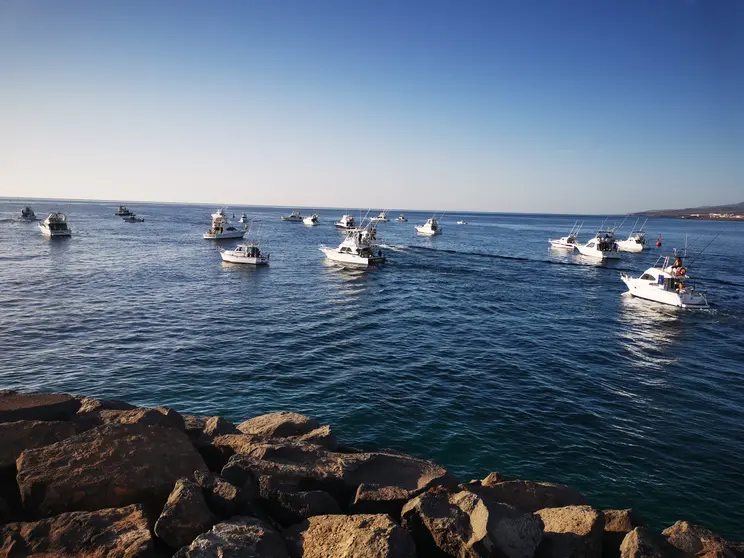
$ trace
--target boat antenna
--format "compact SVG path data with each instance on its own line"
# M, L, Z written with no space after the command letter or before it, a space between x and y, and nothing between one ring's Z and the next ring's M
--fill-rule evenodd
M719 233L696 255L693 258L687 265L686 267L689 268L698 258L718 237L721 234Z

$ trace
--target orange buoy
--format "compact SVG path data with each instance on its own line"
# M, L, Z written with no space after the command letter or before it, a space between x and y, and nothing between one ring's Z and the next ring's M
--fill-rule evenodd
M659 235L657 240L656 245L657 248L662 246L662 237L663 236Z

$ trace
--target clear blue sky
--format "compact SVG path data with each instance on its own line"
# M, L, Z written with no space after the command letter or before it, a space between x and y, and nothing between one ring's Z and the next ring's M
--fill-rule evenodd
M614 213L658 207L682 207L744 200L744 3L740 0L553 0L534 1L272 0L262 1L0 0L0 196L13 196L207 202L218 204L465 209L498 211Z

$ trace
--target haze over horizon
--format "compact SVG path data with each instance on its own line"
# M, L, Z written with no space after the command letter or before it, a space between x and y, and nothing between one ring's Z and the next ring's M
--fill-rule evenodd
M252 1L194 2L4 0L0 8L0 100L0 196L311 207L383 207L543 213L617 213L741 202L744 180L744 3L733 0L698 2L693 0L433 2Z

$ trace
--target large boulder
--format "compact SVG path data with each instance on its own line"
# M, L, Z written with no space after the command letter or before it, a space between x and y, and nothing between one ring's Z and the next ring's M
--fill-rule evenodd
M453 493L441 488L434 488L408 502L402 509L402 524L414 537L420 556L471 558L498 556L506 558L532 558L542 538L542 522L531 514L521 512L510 506L494 503L488 504L472 492L464 491Z
M482 481L474 481L462 487L477 494L485 500L507 504L515 507L523 511L533 513L541 509L587 504L586 499L576 489L560 484L522 480L504 480L499 474L492 473Z
M661 532L670 545L689 555L707 558L735 558L741 549L723 539L706 528L683 521L678 521Z
M23 523L13 523L0 527L0 557L17 557L30 556L64 558L141 558L153 556L153 542L145 514L140 506L132 505L123 508L105 509L92 512L77 512L65 513L35 522Z
M604 518L603 549L603 558L616 558L620 556L620 547L626 535L638 525L630 509L611 509L602 511Z
M293 412L276 412L255 417L245 421L238 425L238 430L246 434L250 434L265 438L289 438L304 435L320 427L320 425L315 419Z
M239 434L240 432L234 424L219 416L214 416L206 419L203 429L203 433L208 436L213 437L232 434Z
M371 515L361 514L352 516L338 515L325 515L311 517L299 524L284 530L283 534L291 555L296 558L416 558L416 548L411 535L395 523L386 515Z
M671 546L663 537L647 528L642 526L635 528L625 536L620 547L620 554L622 558L685 558L679 550Z
M361 453L349 454L328 451L320 447L287 440L245 442L240 448L240 452L232 456L222 472L223 476L236 484L246 475L279 477L296 485L301 490L322 490L330 493L345 507L361 484L377 487L397 487L405 492L404 496L407 500L435 485L456 485L457 481L442 467L432 462L402 455L378 453ZM399 500L400 490L391 495ZM214 440L219 442L224 436Z
M179 479L169 497L155 525L154 530L156 536L172 548L178 549L191 543L197 536L206 531L219 521L207 505L200 486L186 479Z
M262 521L251 517L235 517L228 521L216 524L211 530L198 536L189 546L180 549L172 558L213 558L217 557L232 558L289 558L284 542L278 532Z
M558 508L546 508L535 512L544 522L544 539L539 548L537 555L541 558L599 558L602 554L602 546L604 526L604 517L602 513L589 506L567 506Z
M99 399L87 397L80 398L81 405L76 414L85 414L105 410L131 410L137 408L134 405L118 400Z
M48 446L25 451L17 461L17 478L24 509L32 517L45 517L69 511L83 510L88 511L137 503L145 503L161 508L176 481L183 477L191 477L196 470L206 470L206 466L184 433L174 429L138 424L111 424L102 426Z
M22 421L65 421L70 419L74 416L81 405L79 400L67 394L12 394L0 396L0 423Z
M336 500L326 492L318 490L307 491L299 490L296 485L276 477L262 476L259 480L261 502L263 507L271 518L281 525L286 526L292 525L310 517L318 515L341 514L341 509Z
M10 467L15 468L16 461L24 450L42 447L70 437L79 431L74 423L59 421L17 421L15 422L0 423L0 469Z
M137 408L129 410L124 410L106 409L96 412L96 415L102 424L138 424L156 426L167 428L173 428L185 432L186 430L184 419L178 412L169 408L157 407L155 408Z

